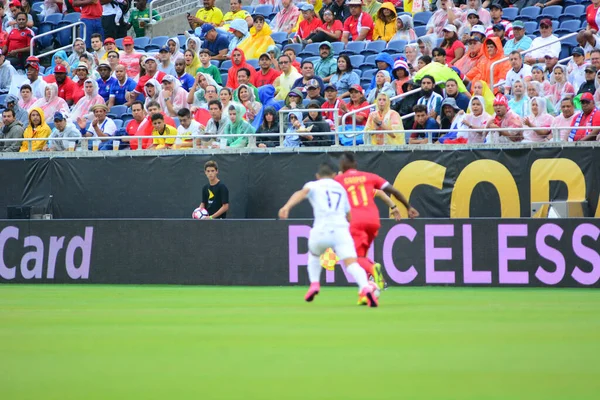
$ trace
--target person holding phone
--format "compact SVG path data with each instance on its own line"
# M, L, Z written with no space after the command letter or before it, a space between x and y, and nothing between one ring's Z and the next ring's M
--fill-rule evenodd
M190 28L194 30L195 29L202 26L206 23L211 24L215 26L219 26L222 22L223 18L223 12L219 8L215 7L215 0L203 0L203 8L200 8L193 17L190 13L187 13L187 18Z

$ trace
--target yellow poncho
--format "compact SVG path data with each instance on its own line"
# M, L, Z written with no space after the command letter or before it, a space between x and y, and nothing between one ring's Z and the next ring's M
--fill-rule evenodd
M272 31L269 25L265 23L261 31L257 32L255 27L250 28L250 37L241 42L237 47L243 50L247 59L255 59L259 58L261 54L266 53L268 47L275 44L274 40L270 37Z

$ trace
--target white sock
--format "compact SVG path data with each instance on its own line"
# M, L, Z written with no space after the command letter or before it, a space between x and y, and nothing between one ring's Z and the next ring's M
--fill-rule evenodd
M346 269L349 274L354 278L360 290L361 290L368 285L368 280L367 275L364 269L359 266L358 263L355 262L349 265L348 265Z
M320 264L320 260L319 257L309 253L308 258L308 268L307 266L308 271L309 279L311 283L320 283L320 277L322 268Z

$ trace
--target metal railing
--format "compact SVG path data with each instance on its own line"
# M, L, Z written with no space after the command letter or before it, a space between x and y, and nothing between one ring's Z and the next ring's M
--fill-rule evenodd
M191 149L199 150L203 149L208 150L216 150L224 148L219 146L199 147L198 144L201 140L212 139L224 139L246 137L246 138L267 137L272 137L273 133L265 133L263 134L218 134L184 135L154 136L150 135L142 136L117 136L95 137L72 137L51 139L49 138L8 138L0 139L0 142L47 142L51 140L73 142L83 142L80 147L85 147L84 151L92 152L96 150L89 150L89 142L99 142L112 140L122 142L128 142L137 141L138 146L136 151L148 150L143 148L143 141L147 139L152 139L175 140L176 148L185 141L192 141L192 145ZM432 144L434 134L448 133L457 131L470 132L522 132L530 130L536 130L536 128L526 127L520 128L498 128L452 129L431 129L426 132L429 144ZM552 142L562 142L563 145L574 142L561 141L559 132L562 130L571 130L575 128L568 126L562 127L542 127L542 129L552 130L551 134L553 138ZM377 130L375 131L366 131L360 132L366 134L378 134L401 133L397 130ZM516 141L511 144L542 145L550 142L525 142ZM600 126L585 126L583 127L578 127L577 130L600 130ZM507 143L479 143L476 145L491 147L506 144ZM403 131L407 135L414 132L422 133L424 130L407 129ZM280 133L281 137L290 136L296 136L298 133ZM337 136L345 132L329 132L329 135ZM372 145L366 144L359 147L378 147L381 145ZM590 144L600 146L600 141L597 139ZM335 145L334 147L343 148L347 148L351 146L339 146ZM28 150L31 154L33 146L29 145ZM522 139L523 135L517 135L516 139Z
M569 34L562 36L548 43L535 47L525 50L518 52L522 55L541 49L556 43L570 38L578 35L578 32L574 32ZM490 67L490 87L495 87L494 82L494 70L495 66L501 63L505 62L509 60L508 56L503 58L492 63Z
M362 111L369 110L376 107L376 104L370 104L370 105L362 107L358 109L350 111L343 115L341 121L341 125L344 126L347 124L345 122L348 117L352 116L352 127L353 131L356 131L356 114ZM395 101L402 99L408 95L417 93L421 90L420 86L419 88L413 89L407 92L394 96L390 98L390 104ZM443 80L439 82L435 82L434 87L440 84L445 83ZM411 113L406 116L402 117L403 119L408 118L415 113ZM353 144L356 145L356 143Z
M154 6L154 8L158 13L162 17L167 17L183 13L183 12L188 13L188 11L191 15L195 15L196 10L203 7L202 1L191 1L179 0L159 1L155 0L149 3L149 7L151 7L153 3L161 3L158 5Z
M35 41L39 41L40 37L50 36L54 36L57 32L69 29L72 29L72 38L73 44L65 46L42 53L37 55L38 58L44 57L55 53L62 50L71 50L74 42L77 37L77 27L82 25L82 35L79 37L85 41L86 37L86 26L83 22L79 21L68 25L62 26L48 32L43 33L36 35L31 39L30 46L30 56L34 56Z
M280 146L283 147L284 136L290 136L288 135L284 135L284 129L287 122L287 118L281 118L285 113L298 112L302 113L304 115L305 112L332 112L334 116L333 120L335 129L334 130L335 137L334 138L335 145L339 145L339 135L337 134L339 126L338 120L339 118L339 108L329 108L325 109L321 108L318 109L312 108L310 109L281 109L278 111L279 115L280 141ZM323 135L327 135L327 133L319 132L314 132ZM307 135L312 133L310 132L306 132ZM295 133L290 135L296 135Z

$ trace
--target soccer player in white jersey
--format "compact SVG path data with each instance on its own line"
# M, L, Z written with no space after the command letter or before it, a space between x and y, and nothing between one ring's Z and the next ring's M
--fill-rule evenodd
M353 240L349 231L350 207L346 191L342 185L334 180L335 172L329 164L322 164L317 173L317 180L306 183L302 189L294 193L287 202L279 211L279 218L287 219L292 208L307 198L312 206L314 215L314 223L309 236L308 274L311 285L305 296L306 302L311 302L320 291L320 282L321 268L319 256L331 247L343 262L347 271L355 280L359 288L361 296L366 296L369 307L378 307L378 300L373 292L373 288L369 286L366 271L359 266Z

